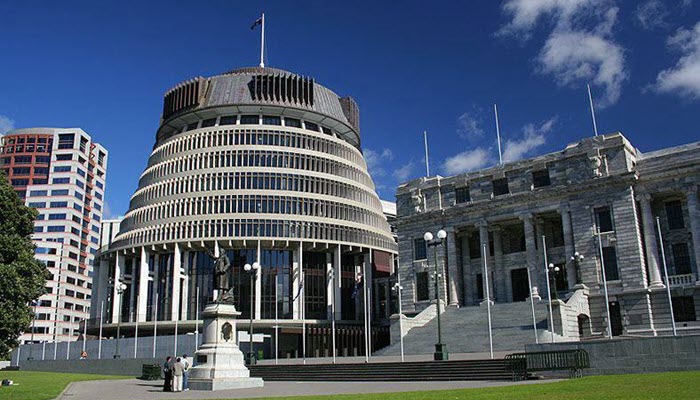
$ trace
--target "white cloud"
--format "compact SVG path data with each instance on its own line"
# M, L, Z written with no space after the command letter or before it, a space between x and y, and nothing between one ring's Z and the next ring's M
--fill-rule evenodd
M457 119L457 133L462 139L473 140L482 137L484 132L481 119L478 115L481 111L475 108L472 112L463 112Z
M415 169L416 163L412 161L408 163L393 171L392 176L399 182L406 182L409 178L413 176Z
M634 15L639 25L644 29L651 30L668 26L665 20L668 16L669 12L666 6L660 0L648 0L638 5ZM685 8L685 5L681 6Z
M482 168L492 161L488 151L483 148L476 148L476 149L463 152L451 157L447 158L443 164L443 168L448 175L454 175Z
M3 115L0 115L0 136L1 136L15 128L14 121L8 117Z
M552 27L547 39L537 58L539 72L553 75L559 85L576 87L589 82L604 88L606 97L597 105L601 108L614 103L620 98L621 86L627 77L623 48L612 39L612 31L617 22L618 7L614 7L611 0L507 0L503 6L503 11L511 20L496 33L500 36L511 36L527 40L538 24L543 21Z
M700 22L698 22L693 29L687 29L681 28L672 36L667 41L669 48L679 51L682 55L673 67L663 70L658 74L655 86L656 90L663 93L675 93L693 98L700 98Z
M504 147L503 158L505 162L514 161L521 159L525 156L530 154L532 151L546 143L545 133L550 132L556 122L557 118L554 117L542 123L539 127L532 124L527 124L523 129L523 138L519 140L506 140Z
M386 176L386 171L385 167L387 163L393 160L394 158L393 152L389 149L385 148L380 152L367 148L366 147L363 151L364 158L366 162L369 173L375 178L378 178Z

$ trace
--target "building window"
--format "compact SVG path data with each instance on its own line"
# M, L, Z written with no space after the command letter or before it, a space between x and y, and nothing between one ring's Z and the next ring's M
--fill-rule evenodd
M240 123L241 125L252 124L256 125L259 124L259 116L257 115L243 115L242 114Z
M427 259L427 246L425 240L422 238L416 238L418 239L414 239L414 260L423 260Z
M215 126L216 122L216 118L209 118L211 119L206 119L202 121L202 128Z
M319 130L319 128L317 124L311 122L305 121L305 129L318 132Z
M427 271L423 272L416 272L416 301L424 301L429 300L429 281L428 272Z
M546 170L534 171L532 174L533 182L533 186L536 188L550 186L551 182L550 180L549 169L544 169Z
M72 154L60 154L56 156L56 160L59 161L68 161L72 159Z
M277 116L263 116L263 124L266 125L281 125L281 117Z
M509 193L508 180L507 178L502 178L500 179L496 179L492 181L493 189L493 194L494 196L498 196L505 195Z
M672 251L675 273L675 274L679 275L686 274L690 274L691 272L690 258L687 243L677 243L672 245Z
M290 118L286 117L284 121L285 122L285 126L293 127L297 128L301 128L301 121L298 119Z
M235 125L237 120L237 116L233 115L235 116L224 116L220 117L219 126L226 125Z
M607 281L619 280L619 274L617 262L616 251L615 247L603 247L602 251L603 255L603 259L605 266L605 276Z
M58 149L72 149L74 145L74 134L59 134L59 140Z
M666 202L665 206L669 228L670 230L680 229L684 229L684 220L683 213L682 204L680 200Z
M70 178L56 178L52 179L52 184L66 184L70 183Z
M464 187L460 188L455 188L455 193L456 203L465 203L471 201L470 195L470 191L468 187Z
M611 211L609 207L599 207L595 208L595 212L596 222L598 228L600 232L613 232L613 223L612 218Z
M682 296L678 297L672 297L672 305L674 313L674 320L677 322L681 322L696 321L696 316L694 304L694 300L693 296Z

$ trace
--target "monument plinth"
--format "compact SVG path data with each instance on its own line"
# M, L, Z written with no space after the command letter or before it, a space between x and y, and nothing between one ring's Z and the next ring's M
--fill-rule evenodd
M234 305L223 303L210 303L203 309L202 316L204 321L202 346L195 352L194 361L195 366L189 370L189 387L193 390L218 390L242 388L263 387L263 380L259 378L251 378L248 370L244 364L244 356L235 342L236 330L236 319L241 313L237 311Z

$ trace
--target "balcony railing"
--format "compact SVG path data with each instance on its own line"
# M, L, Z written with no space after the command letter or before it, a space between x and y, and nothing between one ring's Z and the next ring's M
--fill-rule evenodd
M675 275L669 275L669 283L671 287L677 286L681 286L694 285L696 281L696 277L694 273L689 274Z

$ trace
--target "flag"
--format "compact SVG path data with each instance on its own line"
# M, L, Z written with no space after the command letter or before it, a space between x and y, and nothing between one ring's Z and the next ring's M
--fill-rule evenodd
M252 23L251 30L253 30L256 26L261 25L262 25L262 17L261 17L257 19Z
M351 295L351 299L355 299L359 291L362 286L363 281L361 277L358 277L356 281L356 284Z
M300 295L303 288L303 279L301 282L300 280L298 292L294 298L293 297L293 302L297 300L297 299Z

